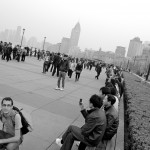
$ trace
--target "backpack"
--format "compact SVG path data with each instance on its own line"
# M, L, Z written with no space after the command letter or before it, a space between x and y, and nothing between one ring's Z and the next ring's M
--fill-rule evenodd
M28 133L28 132L32 132L33 129L32 126L22 112L20 112L24 109L19 109L15 106L13 106L13 110L14 110L20 115L21 119L22 126L21 131L22 135L24 135Z

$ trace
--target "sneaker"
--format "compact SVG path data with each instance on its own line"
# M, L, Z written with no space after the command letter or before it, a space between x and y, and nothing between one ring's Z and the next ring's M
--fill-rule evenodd
M58 87L56 87L55 90L60 90L60 88Z
M57 138L56 140L56 144L60 147L62 147L62 145L61 140L63 139Z
M64 88L60 88L61 91L64 91Z

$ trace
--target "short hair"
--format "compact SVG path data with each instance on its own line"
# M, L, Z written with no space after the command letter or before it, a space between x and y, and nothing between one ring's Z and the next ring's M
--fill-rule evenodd
M10 101L11 103L11 105L13 105L13 101L11 97L6 97L2 99L1 104L2 105L5 99L5 101Z
M68 55L64 54L64 57L68 57Z
M102 87L99 89L103 92L101 93L106 95L111 93L110 88L106 87Z
M110 104L112 105L116 102L116 98L112 95L110 94L107 95L107 100L112 103Z
M117 92L115 88L113 87L111 88L110 89L111 93L109 94L116 95L117 93Z
M95 94L93 95L92 95L89 101L91 102L89 103L92 103L94 107L101 108L102 104L103 106L103 102L102 98Z

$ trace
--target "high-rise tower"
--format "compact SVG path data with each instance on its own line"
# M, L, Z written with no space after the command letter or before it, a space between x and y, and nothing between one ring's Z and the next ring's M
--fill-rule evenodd
M78 46L79 39L80 33L80 29L81 31L79 21L72 30L70 40L69 48L70 48Z

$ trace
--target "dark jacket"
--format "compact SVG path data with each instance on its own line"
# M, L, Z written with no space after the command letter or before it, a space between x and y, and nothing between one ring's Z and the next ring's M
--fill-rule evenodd
M61 60L60 67L60 69L59 70L63 72L67 72L69 68L69 64L68 60Z
M82 64L77 64L76 68L74 69L77 71L81 72L83 67L82 68Z
M115 106L112 106L106 109L105 107L107 121L107 125L103 138L103 140L111 140L111 139L117 132L118 127L119 123L118 111L113 107Z
M101 65L97 64L95 68L96 72L99 73L101 72Z
M85 139L85 141L86 141L93 146L97 146L100 141L101 141L105 131L106 127L106 117L105 113L102 109L96 108L89 111L86 111L85 109L81 111L82 114L85 119L85 123L81 128L81 132Z
M60 56L56 54L55 56L54 54L54 57L53 64L57 66L60 62Z

